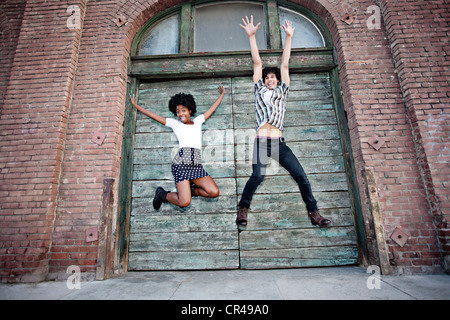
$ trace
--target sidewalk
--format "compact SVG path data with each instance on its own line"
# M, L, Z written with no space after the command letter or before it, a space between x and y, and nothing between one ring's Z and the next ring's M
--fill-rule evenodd
M35 284L0 284L0 300L118 300L265 300L303 300L314 299L327 300L331 299L344 300L443 300L450 300L450 274L426 275L381 276L378 280L373 274L360 267L335 267L328 268L279 269L275 270L242 270L131 272L103 281L80 282L80 289L69 289L66 281L46 282Z

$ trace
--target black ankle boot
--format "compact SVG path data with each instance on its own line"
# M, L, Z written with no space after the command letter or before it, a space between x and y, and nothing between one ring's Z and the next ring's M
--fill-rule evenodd
M169 191L165 191L162 187L158 187L156 190L155 195L153 201L153 206L155 210L158 210L160 207L162 203L167 203L166 197L168 192Z

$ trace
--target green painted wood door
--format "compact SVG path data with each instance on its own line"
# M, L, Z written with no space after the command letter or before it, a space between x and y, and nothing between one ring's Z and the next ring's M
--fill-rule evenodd
M292 75L284 132L287 143L297 156L308 175L316 199L323 215L332 220L332 227L324 229L312 226L307 218L307 213L296 183L279 164L271 159L266 178L255 194L249 214L249 225L244 229L238 230L234 222L238 203L245 184L251 173L251 164L255 126L253 85L250 77L187 80L141 83L139 87L139 102L161 115L172 117L167 107L169 98L179 92L191 93L196 100L199 114L205 111L218 96L217 86L220 82L225 88L227 93L218 109L203 126L203 164L220 188L220 197L213 199L193 198L190 206L183 209L165 203L158 212L153 209L152 201L157 185L175 191L170 165L177 150L177 139L170 129L140 114L137 115L133 157L133 171L128 270L139 270L232 269L236 268L251 269L345 265L358 263L357 239L353 220L353 212L328 72Z

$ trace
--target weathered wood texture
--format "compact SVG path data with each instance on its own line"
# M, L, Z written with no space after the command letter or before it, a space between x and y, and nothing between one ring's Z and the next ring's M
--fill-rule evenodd
M208 76L212 77L233 76L237 73L241 75L247 74L251 75L253 71L251 57L247 51L237 52L217 53L196 53L169 55L133 57L129 75L138 79L160 79L166 77L173 79L180 78L187 78L191 79L195 78ZM313 70L328 71L335 67L332 48L325 47L323 48L301 49L291 49L290 70L292 72L304 72ZM276 50L261 50L260 54L263 61L264 65L280 66L281 49ZM183 48L187 45L183 44Z
M221 82L227 93L218 109L203 127L203 164L220 188L220 196L215 199L193 198L190 206L183 209L165 203L158 212L153 209L152 201L157 185L175 191L170 165L179 146L170 128L161 125L141 114L137 116L133 163L134 161L129 260L129 270L262 268L344 265L357 263L358 257L352 207L330 86L329 75L325 73L292 74L291 87L288 99L284 136L307 173L322 214L332 220L333 226L327 229L320 229L311 225L296 183L276 161L271 160L266 178L254 195L247 228L238 231L234 222L237 205L246 182L251 174L251 164L255 126L253 85L250 77L143 83L139 87L139 102L165 117L173 117L167 106L169 97L179 92L191 93L196 98L198 114L203 113L218 96L217 86Z

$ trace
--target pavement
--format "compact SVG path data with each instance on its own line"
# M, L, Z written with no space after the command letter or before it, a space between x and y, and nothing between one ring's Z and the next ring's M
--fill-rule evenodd
M450 300L450 274L438 274L402 275L393 276L380 275L373 271L357 266L345 267L257 270L180 271L129 272L103 281L50 281L34 284L0 284L0 300L185 300L231 300L235 301L250 300L254 301L283 300L430 300Z

